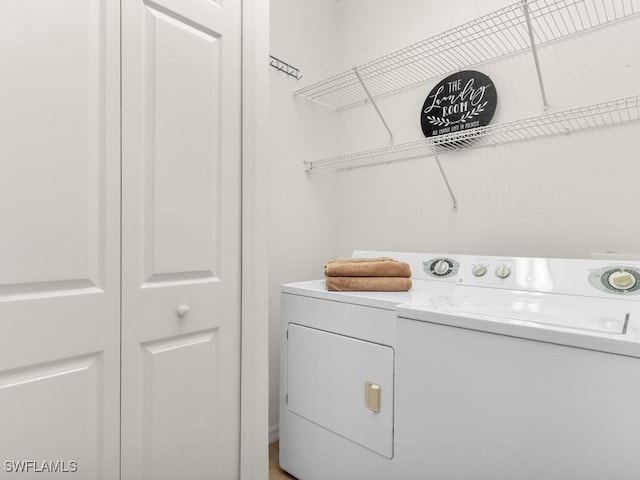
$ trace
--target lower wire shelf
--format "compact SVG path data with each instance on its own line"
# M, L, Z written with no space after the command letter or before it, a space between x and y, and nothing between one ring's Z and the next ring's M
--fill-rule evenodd
M309 160L303 162L307 171L317 168L330 168L338 171L437 155L453 150L485 147L531 139L539 137L563 134L586 129L601 127L640 120L640 95L637 95L568 110L546 114L526 119L453 132L425 139L317 160Z

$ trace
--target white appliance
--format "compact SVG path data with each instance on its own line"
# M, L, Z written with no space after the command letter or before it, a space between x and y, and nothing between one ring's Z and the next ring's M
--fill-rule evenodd
M398 304L415 302L422 298L443 295L452 287L460 263L456 256L432 254L356 251L353 257L373 257L386 256L409 263L412 272L413 288L408 292L328 292L323 280L283 285L281 299L281 378L279 434L280 438L280 466L301 480L357 480L362 478L385 480L393 478L395 398L394 394L396 367L396 308Z
M475 480L636 480L640 478L640 262L525 258L482 257L464 256L453 288L444 295L426 295L398 308L396 355L395 454L392 479Z

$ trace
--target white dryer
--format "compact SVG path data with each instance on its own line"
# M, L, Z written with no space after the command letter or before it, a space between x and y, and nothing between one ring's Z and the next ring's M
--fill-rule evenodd
M395 451L393 478L399 479L478 480L636 480L640 478L640 263L557 259L481 257L466 256L463 260L454 287L446 296L425 297L398 308L397 337Z
M453 285L460 264L457 256L433 254L357 251L353 257L376 257L385 256L409 263L412 273L413 288L408 292L328 292L322 280L283 285L281 297L281 353L280 372L281 378L279 434L280 438L280 466L300 480L347 480L370 479L388 480L395 477L393 472L395 416L396 308L398 304L416 302L419 298L443 296Z

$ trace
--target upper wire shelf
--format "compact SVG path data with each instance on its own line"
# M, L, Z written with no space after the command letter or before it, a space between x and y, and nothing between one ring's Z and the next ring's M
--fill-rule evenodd
M640 120L640 95L638 95L563 111L541 115L536 117L446 134L411 142L383 147L366 151L317 160L304 162L306 170L323 167L329 167L340 170L425 157L460 148L476 148L520 141L545 136L565 134L575 131Z
M535 43L541 45L587 30L635 15L640 12L640 0L523 0L444 32L324 80L295 91L293 95L335 110L339 110L366 102L370 97L376 98L431 79L455 72L465 67L475 65L530 48L531 44L524 8L528 9Z

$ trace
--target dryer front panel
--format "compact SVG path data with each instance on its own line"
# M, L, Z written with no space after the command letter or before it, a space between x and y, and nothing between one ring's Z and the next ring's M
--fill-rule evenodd
M288 410L355 443L373 451L387 458L393 458L393 426L394 350L390 347L291 323L288 328L287 351L287 406Z

